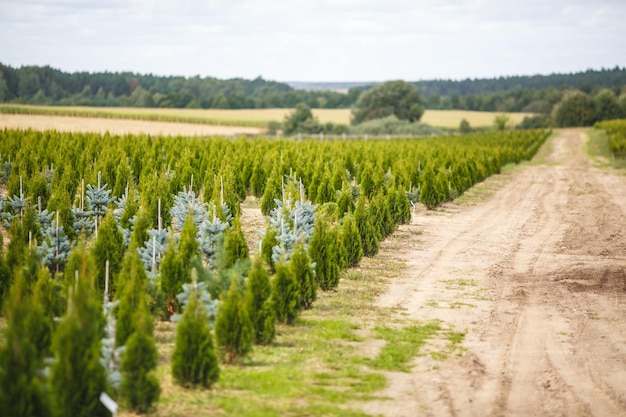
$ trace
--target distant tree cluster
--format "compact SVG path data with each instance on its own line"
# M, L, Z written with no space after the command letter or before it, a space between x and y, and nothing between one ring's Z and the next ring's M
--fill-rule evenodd
M26 66L14 68L0 63L0 102L59 105L151 107L182 108L219 108L228 109L251 108L292 108L302 102L313 108L335 108L350 107L358 97L360 90L345 94L329 91L313 91L297 90L284 83L265 80L259 77L253 80L247 80L238 78L223 80L211 77L192 77L144 75L127 72L68 73L46 66Z

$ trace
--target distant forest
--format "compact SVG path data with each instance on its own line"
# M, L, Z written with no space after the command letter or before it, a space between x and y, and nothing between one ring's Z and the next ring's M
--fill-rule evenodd
M361 93L370 87L359 83L285 83L265 80L261 77L251 80L238 78L225 80L209 77L193 77L145 75L128 72L68 73L46 66L25 66L14 68L0 63L0 102L75 106L110 106L237 109L244 108L293 108L300 102L312 108L348 108L353 106ZM577 90L593 95L602 89L610 89L616 97L626 92L626 68L616 67L612 69L591 70L569 74L500 77L491 79L443 80L415 81L428 109L452 109L486 111L549 113L568 91ZM344 89L347 93L332 91Z

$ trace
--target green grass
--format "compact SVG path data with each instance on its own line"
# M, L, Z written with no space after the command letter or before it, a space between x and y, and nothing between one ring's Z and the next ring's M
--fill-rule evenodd
M375 329L378 337L384 339L386 343L381 350L377 357L370 362L371 366L377 369L392 371L399 371L408 372L412 368L410 361L419 354L420 348L424 346L426 342L441 330L439 322L431 322L426 324L414 324L403 328L379 327Z
M588 138L585 145L585 151L594 161L597 167L604 168L626 169L626 159L615 157L609 148L607 136L605 130L595 129L590 129L586 131Z

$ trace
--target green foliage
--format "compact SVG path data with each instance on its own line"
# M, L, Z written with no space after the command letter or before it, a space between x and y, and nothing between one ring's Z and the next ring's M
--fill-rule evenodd
M268 225L264 236L261 243L261 256L268 266L270 272L274 272L275 268L275 264L272 258L273 251L273 247L277 246L279 243L277 239L278 235L278 231Z
M96 263L97 271L97 280L96 287L103 293L105 286L105 266L107 261L109 261L109 289L113 294L116 290L117 276L121 268L125 250L123 236L111 212L109 211L98 228L98 234L93 249L93 256Z
M255 340L257 344L268 344L272 342L275 336L275 324L276 316L271 296L271 286L269 273L264 266L262 258L257 256L254 260L247 276L245 296L247 305L247 310L254 330Z
M4 256L0 252L0 311L3 304L4 300L9 292L10 286L11 286L12 276L11 271L6 261Z
M317 118L313 116L310 108L305 103L299 103L295 108L293 112L285 116L283 123L283 133L286 135L291 135L297 133L319 133L323 131L323 127Z
M125 344L126 348L121 363L122 381L120 387L120 396L126 408L139 413L147 413L153 409L153 405L157 403L160 395L160 388L159 381L154 373L158 364L158 352L150 330L152 326L151 320L139 324L136 330L127 340Z
M596 115L596 120L611 120L626 117L626 113L621 107L615 94L610 89L603 89L594 95L593 99L595 103Z
M166 311L164 312L166 316L171 316L179 311L179 303L175 296L182 292L183 285L187 280L187 275L182 258L175 243L173 236L171 236L168 245L161 263L161 289L166 301Z
M109 412L99 401L99 395L107 390L107 382L105 370L100 363L100 345L103 334L103 320L102 307L95 297L98 293L94 287L96 272L95 266L86 249L78 246L70 257L70 261L78 272L78 280L70 288L67 312L62 318L53 337L52 349L54 354L54 361L50 370L50 396L52 404L53 415L59 417L70 416L108 416Z
M394 115L384 117L365 121L359 124L350 127L350 135L370 135L374 136L391 135L420 136L425 136L442 135L443 131L440 129L421 122L413 122L406 120L401 120Z
M230 363L237 362L251 351L255 335L255 329L248 313L246 300L242 296L238 287L237 279L232 279L230 287L225 297L220 304L215 324L215 333L221 356L225 363Z
M183 268L186 274L190 275L191 259L194 257L200 255L200 247L196 238L197 230L194 221L194 215L190 212L187 217L183 226L178 244L178 248L181 259L183 263Z
M0 408L6 416L48 416L50 412L44 381L39 375L47 351L42 346L38 346L38 342L49 338L50 329L42 308L28 293L27 283L25 278L18 274L11 288L10 295L6 307L6 327L3 332L4 340L0 348Z
M416 87L404 81L399 80L397 81L389 81L375 86L371 89L363 93L359 98L353 111L353 115L352 124L358 124L370 120L377 119L393 115L402 120L407 120L411 122L419 121L424 111L424 105Z
M369 209L370 213L370 219L376 231L378 240L381 241L383 240L394 231L395 226L394 225L389 206L386 196L382 192L378 192L374 198L371 201Z
M120 287L119 302L116 315L116 325L115 340L116 346L122 346L126 344L126 340L137 330L139 322L151 322L151 318L147 303L147 286L148 278L138 253L135 251L128 251L124 259L122 269L119 275ZM151 325L149 333L151 334Z
M341 238L346 250L347 256L347 267L351 268L357 266L364 254L360 235L353 215L348 214L344 217L341 232Z
M550 121L547 115L538 115L536 116L525 116L521 123L516 127L519 129L544 129L550 125Z
M315 277L315 273L311 266L311 261L305 248L303 243L297 243L294 247L293 252L289 260L289 272L295 279L298 284L298 295L299 293L298 306L299 310L310 309L317 296L317 286Z
M272 281L272 298L275 308L277 321L281 323L293 324L299 313L299 302L300 298L299 289L299 284L294 276L290 272L288 266L282 262L276 265L276 272Z
M378 253L379 247L379 242L376 230L373 226L369 208L365 206L365 198L360 198L357 202L357 204L354 217L357 229L359 232L361 239L361 243L364 256L373 257Z
M239 215L236 215L233 221L232 227L226 230L224 238L224 260L223 267L229 268L235 264L239 260L245 260L249 259L248 248L241 227Z
M261 201L261 210L264 215L269 215L271 211L275 206L275 199L281 199L281 180L282 174L279 173L278 170L274 170L271 175L265 187L263 195Z
M420 196L420 202L428 209L432 209L439 205L443 200L443 196L441 196L436 186L435 179L435 173L429 168L425 170L420 188L421 189Z
M626 119L622 120L618 120L604 121L596 123L595 127L606 131L608 138L608 147L615 157L622 158L626 158Z
M596 120L596 110L595 103L592 98L583 92L575 91L566 94L553 111L552 116L555 127L591 126Z
M463 118L460 123L459 128L460 133L463 134L467 134L471 132L472 130L469 121L466 120L468 119Z
M355 206L352 194L352 191L350 187L342 187L341 191L337 200L337 217L339 218L343 217L346 213L350 213L354 212Z
M493 126L496 131L504 131L507 127L508 123L510 120L509 116L505 114L499 114L494 117Z
M219 369L217 357L214 350L213 339L209 326L209 322L205 309L199 301L197 293L192 291L182 317L176 326L175 348L172 354L172 373L175 383L187 387L197 387L210 388L217 380L219 376Z
M309 254L311 259L316 265L315 270L317 283L320 288L324 290L328 290L336 287L339 280L339 271L336 236L330 232L330 227L325 219L320 218L316 222L314 231L309 246Z

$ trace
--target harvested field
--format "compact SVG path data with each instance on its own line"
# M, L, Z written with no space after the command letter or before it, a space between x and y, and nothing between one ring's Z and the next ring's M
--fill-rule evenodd
M103 133L107 131L113 134L142 133L153 135L170 135L195 136L216 135L261 134L263 129L251 127L222 126L188 123L147 121L122 119L104 119L85 117L48 116L38 115L20 115L0 114L0 128L16 128L41 130L54 129L60 131L87 132L98 132Z

